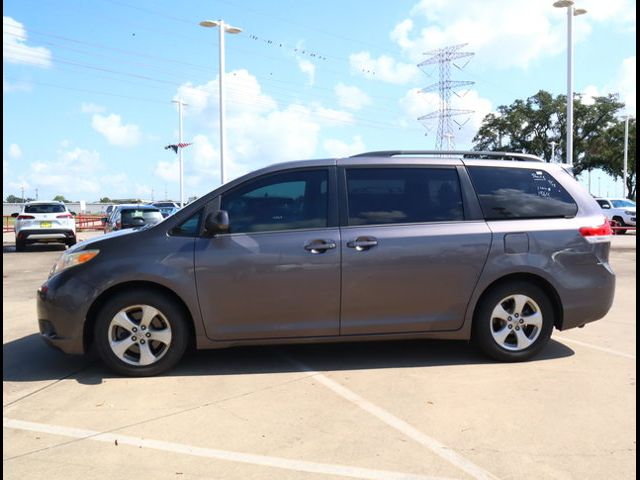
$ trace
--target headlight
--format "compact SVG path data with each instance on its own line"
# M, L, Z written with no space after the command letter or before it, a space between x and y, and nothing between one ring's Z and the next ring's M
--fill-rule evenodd
M635 215L636 212L630 211L625 211L623 212L627 215Z
M65 253L61 256L51 269L50 276L61 272L69 268L88 262L97 256L100 250L95 249L93 250L85 250L71 253L71 252Z

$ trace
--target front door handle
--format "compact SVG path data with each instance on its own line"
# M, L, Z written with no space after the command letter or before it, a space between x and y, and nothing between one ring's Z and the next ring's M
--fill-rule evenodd
M378 241L375 237L363 236L357 238L354 240L347 242L347 247L354 248L358 251L364 251L369 249L378 245Z
M337 246L335 242L331 240L313 240L304 246L305 250L315 254L319 254L331 249L335 249Z

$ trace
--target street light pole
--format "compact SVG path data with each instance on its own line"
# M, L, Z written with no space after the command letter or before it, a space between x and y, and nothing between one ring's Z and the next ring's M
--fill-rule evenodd
M628 146L629 124L629 115L626 115L625 120L624 143L623 171L623 198L627 198L627 177L628 155Z
M573 51L572 28L572 17L587 13L585 9L574 9L574 0L559 0L553 3L554 8L567 8L567 116L566 147L566 162L569 166L573 166Z
M552 148L551 153L551 163L554 163L555 157L555 147L557 143L558 142L552 141L550 143Z
M179 154L179 172L180 194L180 207L182 208L184 205L183 182L183 148L179 146L178 150ZM179 119L179 145L183 145L183 133L182 108L185 104L180 100L175 100L171 103L178 103Z
M225 129L224 125L225 115L224 87L225 65L224 33L238 34L242 31L240 28L229 25L222 20L213 21L211 20L200 21L201 26L209 28L219 27L219 97L220 149L220 172L221 184L224 184L224 166L225 144Z

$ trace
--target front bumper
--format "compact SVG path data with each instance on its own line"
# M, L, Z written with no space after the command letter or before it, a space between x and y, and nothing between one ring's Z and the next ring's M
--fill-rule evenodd
M93 287L73 277L72 272L63 272L52 277L37 290L37 312L40 336L46 343L69 354L85 354L84 329L88 308L93 302L97 293Z

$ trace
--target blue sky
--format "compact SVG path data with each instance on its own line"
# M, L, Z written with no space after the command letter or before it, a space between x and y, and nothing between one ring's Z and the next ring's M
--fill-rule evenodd
M244 30L238 35L225 35L227 115L226 180L234 178L255 168L285 160L339 156L380 149L433 149L437 124L423 126L416 118L437 109L438 96L417 91L437 81L437 71L423 72L415 65L425 59L423 52L464 42L475 55L462 71L452 67L452 79L476 82L453 106L476 111L456 134L456 148L467 148L484 114L543 89L559 94L566 92L566 10L552 7L552 0L421 0L385 2L324 0L320 2L215 0L182 2L119 0L10 0L3 3L3 197L13 193L45 199L61 193L70 199L91 201L102 197L179 198L177 155L163 147L178 140L178 113L171 101L180 97L188 104L184 112L184 141L194 143L184 150L185 197L204 194L219 185L218 96L218 31L197 25L203 19L221 19ZM575 91L588 95L619 93L630 114L635 115L635 0L577 0L576 6L589 12L574 19L575 63ZM592 193L618 195L623 191L601 173L593 172Z

